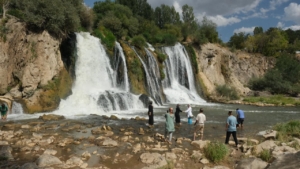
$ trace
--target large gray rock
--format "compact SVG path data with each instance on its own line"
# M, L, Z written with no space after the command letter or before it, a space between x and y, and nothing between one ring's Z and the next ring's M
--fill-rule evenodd
M268 163L258 158L254 158L255 157L251 158L246 158L237 163L236 169L265 169L267 167Z
M270 166L266 169L299 169L300 167L300 151L298 151L298 152L294 154L294 153L287 154L278 156L276 160L270 164Z
M268 140L266 141L265 141L254 147L254 151L256 154L260 154L263 150L269 150L277 146L274 142L273 140Z
M42 155L38 158L36 162L39 167L44 167L51 166L55 165L62 164L61 160L54 156L48 154L44 154Z
M1 157L8 160L14 160L14 159L11 153L12 149L10 146L4 145L6 146L0 146L1 147L0 150L0 157Z

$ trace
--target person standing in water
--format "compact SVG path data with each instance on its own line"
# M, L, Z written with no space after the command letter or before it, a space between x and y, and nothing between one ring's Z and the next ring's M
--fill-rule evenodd
M243 129L243 125L244 119L245 118L244 111L238 108L236 109L237 119L238 125L240 125L241 129Z
M200 140L204 139L203 138L204 126L204 122L206 121L206 117L203 113L203 109L201 108L200 107L199 113L196 117L196 122L194 124L195 128L194 129L194 138L193 140L195 141L196 136L198 130L200 133Z
M187 112L188 124L192 124L192 117L193 119L192 109L189 103L188 106L187 110L184 111L186 114Z
M172 138L173 132L175 132L174 124L175 118L174 120L173 108L169 108L169 109L165 115L166 120L165 127L165 141L166 141L170 144L172 144ZM167 140L167 136L169 133L169 140Z
M6 105L3 103L2 104L0 108L1 114L1 119L5 121L7 118L7 113L8 109Z
M179 113L183 111L180 109L180 105L178 104L177 103L175 114L175 119L177 124L181 125L181 122Z
M226 135L225 144L228 144L229 142L230 135L232 135L234 139L236 146L237 148L238 142L236 134L236 129L237 121L236 117L232 115L232 111L229 111L228 113L228 117L226 123L226 131L227 131Z
M149 122L148 120L149 126L149 127L153 127L154 122L153 111L152 101L149 102L148 110Z

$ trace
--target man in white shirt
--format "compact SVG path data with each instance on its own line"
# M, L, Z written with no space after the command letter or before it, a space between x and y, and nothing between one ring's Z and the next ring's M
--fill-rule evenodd
M188 123L188 124L192 124L192 117L193 119L192 109L189 103L188 105L188 109L183 112L187 113Z
M195 128L194 129L194 142L196 137L197 131L200 131L200 140L204 139L203 138L204 126L204 122L206 121L206 117L203 113L203 109L201 107L199 113L196 118L196 122L194 124Z

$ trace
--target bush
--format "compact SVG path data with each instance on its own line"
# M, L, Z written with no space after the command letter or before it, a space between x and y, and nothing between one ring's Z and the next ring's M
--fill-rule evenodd
M287 123L280 123L276 125L275 124L274 130L275 130L282 134L286 136L295 137L300 137L300 120L293 120Z
M213 143L209 143L204 149L204 154L206 158L213 162L218 162L224 159L226 156L228 152L228 149L226 145L222 143L216 142L211 142Z
M227 85L221 85L220 87L220 85L216 87L216 91L218 95L226 97L232 100L240 99L239 98L238 94L235 88L226 86Z
M198 74L199 70L198 69L198 64L196 54L192 46L188 45L186 48L188 53L190 57L191 62L194 74Z
M93 35L101 39L101 41L105 44L107 48L111 51L114 49L114 45L115 45L116 38L111 31L102 26L100 27L99 28L94 30Z
M131 45L132 43L132 45L137 47L141 49L146 46L146 42L145 38L141 35L137 35L139 36L134 36L132 39Z
M260 154L259 157L263 160L267 162L269 162L272 157L271 154L270 150L268 150L264 149Z
M160 63L162 63L167 59L167 55L166 55L162 53L157 53L157 58Z

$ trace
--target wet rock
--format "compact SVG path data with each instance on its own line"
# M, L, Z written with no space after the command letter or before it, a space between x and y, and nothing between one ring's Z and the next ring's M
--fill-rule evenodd
M35 133L32 133L33 138L36 139L40 139L38 140L42 139L43 135Z
M236 167L236 169L265 169L267 167L268 163L258 158L254 158L255 157L251 158L247 158L243 159L239 162L238 163Z
M58 152L57 151L52 149L46 149L43 154L54 155Z
M275 158L276 157L283 154L295 153L298 151L294 150L296 149L288 146L278 146L274 148L272 152L272 154Z
M201 152L199 151L197 151L193 150L193 153L190 157L196 161L194 162L198 162L202 157L203 156Z
M146 107L147 107L150 101L149 97L147 95L143 94L141 96L140 94L139 101L140 99L143 104L145 108Z
M2 157L4 159L10 160L14 160L14 159L11 153L12 152L12 148L10 146L4 145L5 146L0 146L0 157Z
M65 119L65 117L60 115L51 114L47 114L47 116L45 113L44 115L39 117L39 119L43 120L44 121L55 121Z
M110 138L106 138L102 143L102 146L114 147L118 146L118 143Z
M0 146L8 145L9 143L6 141L0 141Z
M86 160L90 158L91 156L91 154L87 151L85 152L81 155L81 156L83 160Z
M100 158L104 161L111 158L110 156L102 155L100 155Z
M21 128L24 129L29 129L31 127L28 125L21 125Z
M144 129L143 128L139 128L139 133L137 134L142 135L146 134L145 133Z
M26 164L22 165L20 169L38 169L38 166L34 163L24 163Z
M296 152L298 153L291 153L278 156L274 162L272 162L268 168L269 169L282 169L280 168L293 169L300 168L300 162L299 164L300 155L300 151Z
M158 153L145 153L141 154L140 158L141 162L147 164L147 167L144 167L143 169L158 168L162 167L166 165L167 165L167 161L166 161L165 157Z
M62 162L56 157L51 155L45 154L42 155L38 158L36 162L39 168L40 167L46 167L54 165L62 164Z
M141 152L141 144L139 143L135 145L134 144L132 152L135 153L139 152L140 150Z
M110 119L115 120L119 120L119 118L117 116L113 115L112 115L111 114Z

